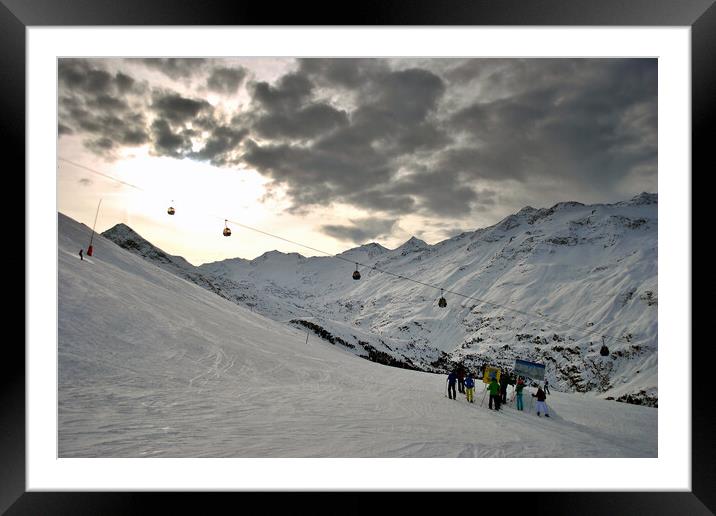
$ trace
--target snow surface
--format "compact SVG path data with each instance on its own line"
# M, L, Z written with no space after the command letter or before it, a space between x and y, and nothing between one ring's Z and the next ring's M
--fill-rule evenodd
M607 401L586 394L554 392L548 399L552 417L547 419L509 407L497 414L480 405L482 386L478 386L475 404L468 404L461 395L454 402L445 396L445 375L389 367L359 358L349 350L307 334L287 324L268 319L153 264L97 235L94 254L89 260L80 261L77 253L86 241L89 228L59 214L58 355L59 457L640 457L657 457L657 409ZM279 257L299 261L301 257Z
M612 204L585 205L577 202L563 202L541 209L527 207L488 228L466 232L432 246L414 237L393 251L373 242L339 254L349 263L328 256L304 257L297 253L268 252L252 260L231 259L195 267L178 257L170 257L134 233L122 224L104 233L116 242L160 266L270 318L278 321L301 320L356 354L367 357L372 349L408 367L441 373L459 362L471 367L484 364L512 367L516 358L546 363L548 380L557 390L585 392L604 398L635 396L640 403L658 403L658 373L657 194L642 193L630 200ZM437 308L440 291L377 272L371 266L515 309L519 312L446 293L447 309ZM353 261L363 263L361 281L352 281ZM602 335L607 335L608 356L601 357ZM250 231L236 231L234 238L252 238ZM543 315L567 325L548 321L535 314Z

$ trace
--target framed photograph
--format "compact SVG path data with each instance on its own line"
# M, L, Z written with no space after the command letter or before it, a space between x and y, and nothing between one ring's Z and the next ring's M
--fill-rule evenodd
M478 493L495 505L506 490L525 508L561 513L709 513L715 510L713 454L708 437L706 371L711 352L692 343L691 300L692 168L705 159L713 113L716 12L713 1L663 2L505 2L492 6L445 3L373 4L348 21L312 8L242 10L240 6L143 3L0 1L0 51L4 72L6 152L24 167L26 195L26 346L10 363L25 364L3 378L1 509L9 514L135 512L138 492L414 492L445 492Z

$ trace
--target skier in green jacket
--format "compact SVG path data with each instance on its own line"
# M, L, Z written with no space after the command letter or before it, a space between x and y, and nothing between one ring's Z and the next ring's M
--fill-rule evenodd
M494 410L500 410L500 404L501 400L500 395L500 386L498 382L494 376L493 376L489 385L488 388L490 392L489 408L493 410L493 400L495 405Z

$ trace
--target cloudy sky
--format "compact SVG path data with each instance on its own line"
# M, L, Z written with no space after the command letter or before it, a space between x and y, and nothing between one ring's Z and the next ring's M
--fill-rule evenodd
M232 257L253 258L273 248L312 256L317 253L233 225L234 236L222 238L223 219L233 220L333 253L375 240L393 249L414 234L430 243L492 224L527 205L545 207L560 201L615 202L644 191L657 192L657 60L649 59L307 59L278 58L154 59L60 59L58 65L58 156L140 187L117 183L61 159L58 163L58 210L91 226L100 198L99 232L123 221L169 253L181 255L196 264ZM178 210L173 218L165 213L170 204Z

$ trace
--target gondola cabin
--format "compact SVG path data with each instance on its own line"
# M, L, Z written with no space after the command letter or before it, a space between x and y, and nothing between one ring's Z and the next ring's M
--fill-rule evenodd
M442 308L444 308L448 305L447 304L446 300L443 295L443 289L441 289L441 296L438 302L438 306Z

